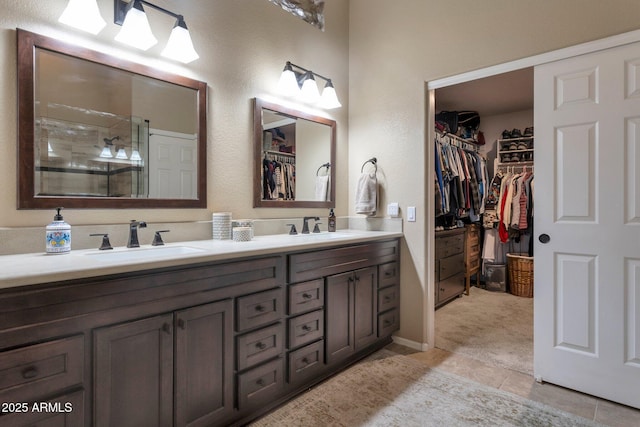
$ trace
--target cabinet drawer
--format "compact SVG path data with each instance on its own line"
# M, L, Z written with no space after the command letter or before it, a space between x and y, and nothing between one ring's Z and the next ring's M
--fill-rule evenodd
M284 313L283 308L283 304L282 289L279 288L238 298L236 302L236 309L237 321L236 330L239 332L261 326L280 319Z
M25 413L13 413L0 418L3 427L50 426L81 427L85 425L84 420L84 391L80 390L79 391L44 401L38 401L38 404L55 405L56 411L49 412L45 410L41 411L32 411L32 404L29 405L29 410Z
M438 275L440 281L444 280L454 275L464 271L464 254L460 253L440 260L439 271L439 277Z
M398 268L398 263L394 262L385 264L379 266L379 272L378 276L379 280L378 287L382 288L393 285L398 284L399 273Z
M391 241L367 243L294 254L289 256L289 282L299 282L324 277L374 265L395 262L398 258L399 246L397 240Z
M390 335L395 331L399 329L399 313L397 309L394 309L378 315L378 337L384 337Z
M67 338L34 345L0 353L0 402L11 402L28 401L51 394L57 391L83 382L84 360L84 335L79 335Z
M302 383L315 377L324 369L324 341L321 340L289 353L288 358L288 379L289 383Z
M453 297L461 294L465 289L465 273L461 273L445 280L441 281L437 284L438 288L438 302L443 302Z
M324 311L320 310L295 317L288 320L288 348L292 349L311 342L323 337L324 333Z
M280 358L246 372L238 375L238 405L240 410L245 410L246 408L260 406L267 402L275 400L284 390L284 359Z
M378 312L383 312L388 310L392 308L396 308L399 304L399 298L398 287L399 286L395 285L390 287L385 288L378 291Z
M293 315L324 307L324 282L321 278L316 280L288 286L288 306L289 314Z
M283 323L281 323L268 327L237 337L237 369L242 370L260 363L279 355L283 351L284 327Z

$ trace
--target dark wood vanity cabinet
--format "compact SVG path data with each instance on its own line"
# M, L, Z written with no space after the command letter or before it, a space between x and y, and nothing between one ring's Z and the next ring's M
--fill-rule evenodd
M398 239L354 244L291 253L190 265L0 290L0 402L50 403L58 412L0 414L0 425L127 426L199 426L242 425L389 342L391 333L399 328Z

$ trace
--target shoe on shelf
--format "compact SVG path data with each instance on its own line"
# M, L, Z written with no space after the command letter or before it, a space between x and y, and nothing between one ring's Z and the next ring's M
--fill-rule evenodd
M517 150L518 148L518 144L515 142L511 142L509 145L509 150Z
M509 139L511 138L511 134L510 131L506 130L505 129L502 133L502 139Z
M511 132L511 138L520 138L522 137L522 133L521 133L520 129L516 129L514 128Z
M530 137L534 135L534 128L532 127L529 127L525 128L523 135L525 137Z
M519 142L517 145L517 149L519 150L523 150L528 149L528 144L527 146L526 142Z

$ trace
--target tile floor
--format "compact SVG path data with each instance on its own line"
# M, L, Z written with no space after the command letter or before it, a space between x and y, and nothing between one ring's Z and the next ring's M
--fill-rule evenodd
M424 352L420 352L394 343L385 348L397 353L406 355L424 363L430 367L437 368L501 390L521 396L612 427L640 427L640 410L635 409L550 384L540 384L535 381L532 376L516 371L491 366L469 357L436 348Z

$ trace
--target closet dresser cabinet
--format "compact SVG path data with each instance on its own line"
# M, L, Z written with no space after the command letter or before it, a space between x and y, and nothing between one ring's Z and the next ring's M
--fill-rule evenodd
M457 228L451 230L437 231L435 234L435 303L436 309L465 292L465 281L466 276L465 269L465 228Z
M392 332L398 329L398 289L399 241L396 237L330 245L221 260L203 261L100 276L0 289L0 402L15 404L0 413L1 426L53 425L70 426L199 426L242 425L390 342ZM33 411L33 404L44 407L43 411Z

